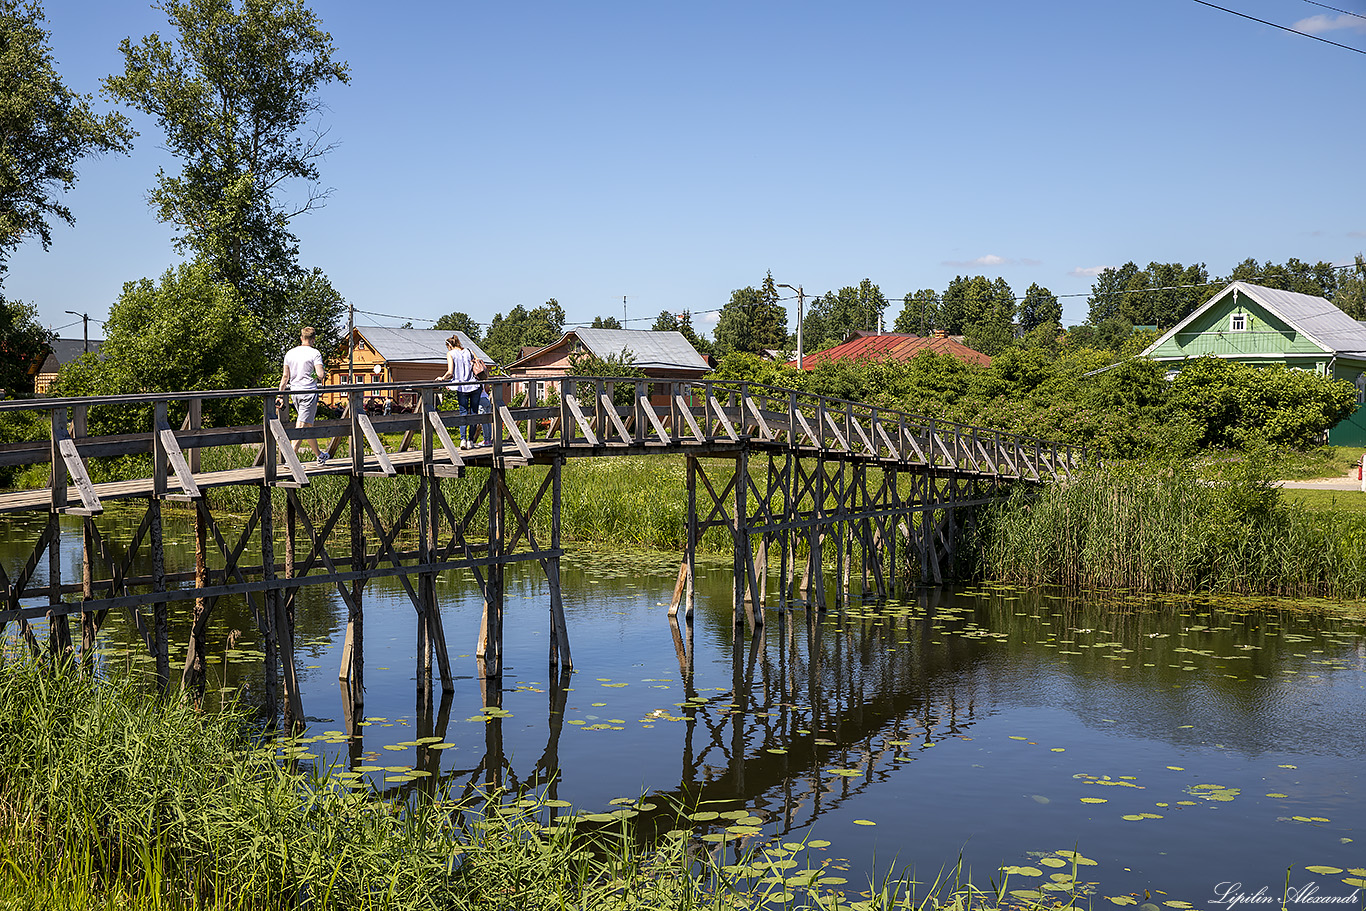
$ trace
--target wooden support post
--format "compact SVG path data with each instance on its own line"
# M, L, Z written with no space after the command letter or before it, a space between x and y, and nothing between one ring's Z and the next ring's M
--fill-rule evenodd
M257 625L262 636L265 666L265 712L272 727L276 724L278 708L280 659L278 633L276 626L276 603L279 592L267 587L263 594ZM271 488L263 484L258 489L258 508L261 538L260 543L263 571L263 581L268 584L274 581L274 533Z
M201 595L195 597L191 628L187 643L187 651L182 673L181 686L183 690L193 691L196 702L203 698L207 677L207 649L208 601ZM207 559L209 506L207 490L205 496L195 501L195 587L201 590L208 586L208 564Z
M476 652L479 677L484 678L500 678L502 673L502 637L504 564L504 512L503 493L505 468L491 467L487 483L488 541L487 555L490 561L485 571L485 593L480 634Z
M698 526L696 494L697 459L689 453L686 464L686 480L688 507L684 560L686 570L685 591L685 622L692 623L695 604L695 577L696 565L695 560L698 535Z
M82 601L88 602L94 599L94 522L93 517L83 517L82 522L83 537L82 544ZM95 652L98 632L96 612L83 609L80 622L82 639L81 648L82 663L88 671L93 672L95 667Z
M545 561L544 568L547 576L550 598L550 665L566 674L573 665L566 622L563 606L559 552L561 547L560 525L561 517L563 456L556 456L550 467L552 474L551 533L551 547L556 555Z
M61 587L60 516L55 512L48 512L48 569L49 603L51 607L47 613L49 628L49 650L54 666L61 666L71 659L72 643L68 617L62 604Z
M153 593L158 594L166 592L166 581L161 499L154 495L149 498L148 508L150 519L149 531L152 562ZM158 690L165 693L169 685L169 655L167 605L165 601L157 601L154 605L153 646Z
M341 678L348 682L355 712L362 713L364 704L364 652L363 579L356 579L351 584L351 604L348 610L347 632L343 650ZM351 565L352 571L362 571L366 565L366 546L363 524L363 508L364 486L362 453L355 444L358 434L353 432L351 447L352 472L348 479L349 519ZM352 406L358 405L358 394L352 393Z
M429 569L422 569L418 575L416 607L416 663L415 674L416 686L419 693L430 694L432 687L432 662L433 650L430 638L429 613L431 605L435 600L435 572ZM419 476L417 494L419 535L418 562L420 567L428 567L434 562L433 519L431 514L429 485L435 480L425 472ZM431 440L430 424L424 422L423 445L424 449L424 468L429 464Z

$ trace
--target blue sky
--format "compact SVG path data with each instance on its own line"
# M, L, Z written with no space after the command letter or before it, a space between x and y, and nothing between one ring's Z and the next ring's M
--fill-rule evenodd
M1128 261L1201 262L1220 275L1245 258L1345 262L1366 249L1366 186L1358 179L1366 149L1366 120L1357 111L1366 57L1184 0L937 3L897 2L370 3L316 0L312 6L352 71L352 84L327 87L325 125L341 146L321 164L324 185L335 189L324 209L295 221L304 265L321 267L357 309L423 321L459 309L486 323L496 313L557 297L573 325L609 314L646 328L660 311L694 310L703 329L736 288L758 284L767 272L814 295L871 278L891 301L889 324L909 291L944 288L958 273L1005 277L1019 296L1035 281L1063 297L1066 323L1081 322L1093 273ZM67 310L91 313L93 335L126 281L157 276L177 261L170 226L159 224L144 200L159 167L173 168L155 124L129 111L139 135L131 156L86 160L68 202L78 222L55 227L51 252L30 241L12 257L5 293L36 304L44 323L79 338ZM168 30L164 16L141 0L45 0L59 72L76 91L97 93L100 78L121 68L120 39ZM1224 0L1219 5L1366 49L1366 22L1301 0ZM1366 15L1364 0L1335 0L1334 7ZM358 323L399 324L361 313Z

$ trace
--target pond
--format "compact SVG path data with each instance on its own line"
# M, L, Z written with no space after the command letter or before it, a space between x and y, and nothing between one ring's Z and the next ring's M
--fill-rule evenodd
M344 710L337 677L346 611L333 591L304 589L297 613L297 650L310 750L320 764L357 769L370 786L396 795L431 787L439 778L459 792L496 784L545 796L599 816L645 796L647 809L635 817L644 838L677 825L672 806L687 806L698 834L713 841L816 841L858 892L872 872L912 870L924 882L962 862L980 886L1010 867L1010 887L1027 894L1071 873L1070 851L1082 857L1076 873L1102 905L1151 900L1177 907L1228 904L1240 893L1280 896L1287 881L1302 897L1349 897L1365 882L1366 622L1344 609L1207 597L1157 603L1119 593L1082 600L985 584L913 591L898 600L861 600L818 617L771 610L761 638L732 633L730 560L699 563L696 621L676 632L666 613L677 571L676 555L604 551L569 545L563 568L565 610L576 668L560 681L548 677L548 593L539 567L522 565L508 572L502 689L486 693L472 673L481 602L469 576L452 572L438 582L446 633L457 678L455 694L423 713L414 679L414 609L394 579L376 580L366 590L366 685L360 740L342 737ZM210 632L211 688L250 699L263 688L258 637L244 601L223 599ZM113 616L100 641L106 668L149 668L126 624ZM38 528L11 522L0 560L13 571ZM192 566L191 529L168 520L167 541ZM172 612L172 675L183 662L186 614ZM63 555L65 578L79 578L79 548ZM244 634L231 649L225 643L233 628Z

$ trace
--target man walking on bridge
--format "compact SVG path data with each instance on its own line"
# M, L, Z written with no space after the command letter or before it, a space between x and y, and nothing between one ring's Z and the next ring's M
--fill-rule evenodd
M315 337L315 329L308 325L301 330L300 345L290 349L285 355L279 390L283 392L288 389L294 392L293 397L297 414L296 428L311 427L314 423L319 397L319 383L325 379L326 373L320 354L312 344ZM328 455L322 451L316 438L310 438L318 463L325 464L328 460ZM294 448L298 454L301 441L295 439ZM277 399L277 407L284 407L282 396Z

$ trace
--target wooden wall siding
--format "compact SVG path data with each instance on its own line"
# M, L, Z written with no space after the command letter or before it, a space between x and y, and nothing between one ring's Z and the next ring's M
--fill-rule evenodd
M145 403L148 397L122 396L0 403L0 411L35 410L46 415L47 438L0 445L0 465L48 464L55 467L47 490L0 492L0 513L46 515L10 530L33 547L24 567L12 578L0 566L0 627L48 618L53 655L73 649L69 617L81 621L81 661L89 656L108 610L123 611L141 633L163 690L172 687L166 605L191 599L197 604L180 685L193 698L204 689L201 657L219 646L203 641L215 599L242 594L252 602L265 649L267 710L289 727L302 723L289 621L302 585L334 586L348 609L347 637L339 670L352 718L363 716L366 584L374 578L397 577L415 608L419 692L430 693L437 675L449 693L454 679L436 591L436 574L453 569L468 573L484 596L483 620L473 656L481 681L502 676L504 571L513 562L534 562L547 577L551 676L573 665L560 590L562 466L567 458L684 455L687 465L687 536L670 617L691 629L697 540L710 527L726 528L734 545L734 624L759 632L767 610L827 610L824 555L834 550L834 597L841 610L854 596L886 596L909 582L947 580L976 509L1018 486L1068 478L1084 459L1082 450L1040 440L756 384L713 381L672 383L658 404L650 380L566 377L557 403L547 406L542 383L529 382L525 404L509 407L511 379L489 382L494 413L467 418L435 408L441 384L424 384L417 413L368 417L361 406L366 395L394 393L400 384L366 384L334 389L347 400L348 415L296 431L276 413L274 389L210 393L259 401L260 424L220 428L202 427L202 394L153 395L154 421L145 433L102 438L85 435L88 409ZM194 508L196 559L193 570L168 571L164 563L160 513L164 500L188 502ZM92 484L87 458L152 451L149 476ZM233 484L257 489L256 508L235 536L219 525L214 491ZM369 499L364 479L415 475L396 517L387 522ZM258 445L261 457L254 467L204 472L198 465L202 449ZM318 517L301 510L296 494L321 474L343 477ZM80 579L57 558L66 534L61 515L78 517L82 552ZM144 504L138 529L102 517L111 499ZM324 441L334 456L326 465L298 460L291 444L310 437ZM474 451L456 448L459 427L490 420L493 432ZM474 504L460 508L446 489L471 468L477 468ZM535 484L508 486L508 471L536 471ZM177 431L166 422L170 407L189 415ZM35 584L35 570L47 556L49 578ZM625 386L632 404L612 404Z
M1219 302L1152 353L1157 358L1182 357L1245 355L1262 359L1274 359L1281 354L1325 354L1325 349L1245 295L1235 294ZM1239 332L1229 330L1230 318L1234 313L1242 313L1250 317L1250 329Z

